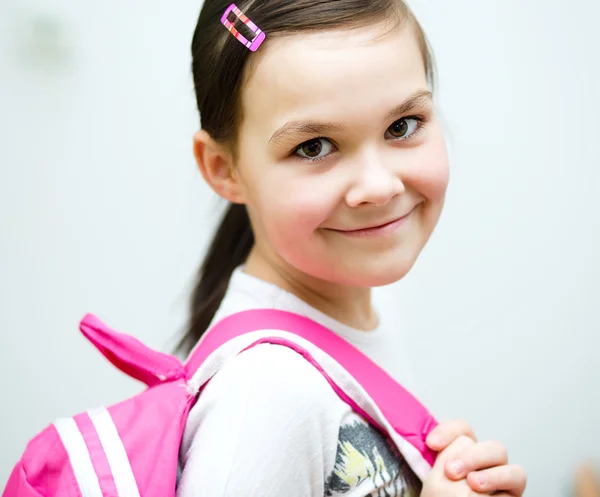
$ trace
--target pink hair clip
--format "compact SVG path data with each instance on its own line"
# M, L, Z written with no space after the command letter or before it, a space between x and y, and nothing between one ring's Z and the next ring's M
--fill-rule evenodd
M259 28L242 12L238 9L236 5L232 3L226 10L221 19L221 23L235 36L237 40L252 51L256 51L266 37L265 33ZM228 19L229 15L232 11L235 14L237 18L241 20L245 25L255 33L255 37L250 41L245 38L234 26Z

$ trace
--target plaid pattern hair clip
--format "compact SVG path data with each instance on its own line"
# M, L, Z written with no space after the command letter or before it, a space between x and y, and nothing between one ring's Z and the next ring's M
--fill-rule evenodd
M232 3L226 10L221 19L221 23L234 35L237 40L253 52L257 50L266 37L265 33L248 18L243 12L238 9L236 5ZM255 35L253 39L249 40L240 33L228 19L231 12L250 29Z

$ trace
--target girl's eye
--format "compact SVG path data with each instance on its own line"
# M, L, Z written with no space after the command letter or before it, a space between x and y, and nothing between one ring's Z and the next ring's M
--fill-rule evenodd
M305 161L312 162L316 162L326 158L335 151L335 146L328 138L315 138L301 144L294 150L294 155ZM418 133L423 126L423 118L414 116L403 118L398 120L391 125L386 132L386 137L388 133L393 140L400 141L408 140Z
M403 118L397 121L390 126L388 130L392 138L399 140L404 140L409 138L416 133L419 129L422 123L422 119L415 117L406 117L408 118Z
M316 161L324 158L331 154L334 149L333 145L327 138L317 138L303 143L297 147L294 154L303 159L310 161Z

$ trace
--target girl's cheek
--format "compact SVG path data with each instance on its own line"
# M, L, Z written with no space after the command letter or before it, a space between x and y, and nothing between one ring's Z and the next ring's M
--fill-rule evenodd
M271 195L266 198L269 203L268 211L278 220L278 224L283 223L289 229L301 231L305 236L307 231L316 229L328 219L335 210L339 202L339 198L334 189L325 178L312 177L310 178L297 178L288 180L278 188L273 187Z
M424 189L427 198L434 201L438 200L444 197L449 183L449 169L447 163L433 163L427 172L428 174L424 178Z
M282 222L285 223L285 229L288 231L296 232L298 236L306 236L308 232L313 231L323 224L330 216L335 208L335 204L331 202L325 195L318 196L315 192L303 192L303 195L289 196L284 205L283 201L279 206L279 211L283 217Z
M418 184L420 192L426 199L434 202L442 199L445 195L449 182L449 163L446 149L444 141L439 139L439 142L434 144L424 153L419 162L419 168L415 170L414 182Z

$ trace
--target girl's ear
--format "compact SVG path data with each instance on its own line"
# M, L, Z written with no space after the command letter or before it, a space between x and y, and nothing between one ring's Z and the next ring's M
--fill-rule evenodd
M193 140L194 153L197 165L204 179L219 196L231 202L240 204L244 203L242 192L243 190L239 181L239 175L235 174L233 161L230 153L219 144L203 129L195 133Z

